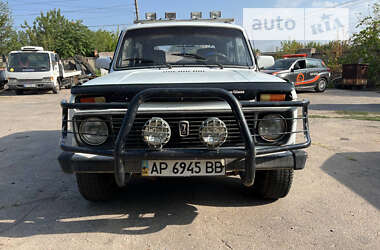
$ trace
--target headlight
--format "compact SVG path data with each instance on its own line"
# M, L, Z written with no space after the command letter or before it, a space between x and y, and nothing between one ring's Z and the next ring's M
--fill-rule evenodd
M82 141L87 144L93 146L98 146L103 144L107 141L109 134L108 127L106 123L102 119L98 118L88 118L86 119L80 123L79 128L79 135Z
M261 138L266 141L270 142L274 142L279 140L283 138L284 134L285 131L286 133L286 123L284 117L280 115L276 114L268 114L270 115L266 115L259 121L258 126L258 133Z
M17 79L13 78L8 78L8 84L17 84Z
M169 125L166 121L161 118L157 117L153 117L145 123L144 128L143 126L142 134L144 142L148 144L149 147L156 149L160 149L170 140L171 134L171 130Z
M41 80L44 82L53 82L54 81L54 77L45 77Z
M199 133L200 139L210 148L215 148L220 146L226 141L228 134L227 128L224 122L218 118L214 117L210 118L209 118L203 122L200 128Z

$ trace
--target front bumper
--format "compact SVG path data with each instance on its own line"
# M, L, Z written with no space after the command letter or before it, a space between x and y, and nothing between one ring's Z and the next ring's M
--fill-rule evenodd
M311 143L308 121L308 100L296 101L260 102L239 101L236 97L226 90L217 88L150 88L140 92L128 103L69 103L63 102L61 105L63 109L62 122L62 129L61 148L67 152L87 154L95 155L105 157L112 157L114 175L117 184L121 187L125 185L126 175L133 173L132 171L128 171L128 162L132 161L151 160L182 159L236 159L242 162L244 174L242 178L242 183L246 186L252 186L254 182L256 169L256 163L261 163L256 158L261 155L266 155L276 153L286 153L288 150L292 155L297 150L308 147ZM234 148L219 148L218 150L198 149L166 149L159 151L155 151L140 149L133 149L125 148L125 143L134 123L139 108L141 104L157 96L164 98L168 98L172 97L179 98L185 97L198 98L217 98L223 100L229 105L234 116L239 126L240 134L244 142L244 147ZM303 130L287 132L288 133L303 133L305 140L304 142L288 145L274 146L263 148L257 148L253 139L258 134L252 134L249 128L243 112L243 107L252 108L269 107L276 108L285 107L302 108L302 117L293 119L302 119ZM66 141L68 133L76 133L68 130L68 124L75 122L69 119L69 109L83 110L106 109L117 109L126 108L127 110L118 133L112 150L99 149L67 145ZM289 168L297 168L296 164L285 164ZM288 162L298 160L293 155L293 160L289 157ZM262 161L265 162L265 156Z
M114 173L114 158L107 156L101 156L67 152L62 152L58 158L59 163L63 172L70 174L75 173ZM307 157L307 153L302 150L289 151L257 156L256 159L256 170L267 170L290 169L299 170L304 169ZM126 162L124 171L137 174L141 174L142 164L142 160L132 160ZM244 160L240 161L231 161L226 167L226 172L240 171L244 170Z
M10 86L9 82L7 85L9 90L50 90L54 88L54 84L53 82L49 83L42 82L38 82L36 83L31 83L34 85L22 84L23 83L17 84L11 84Z

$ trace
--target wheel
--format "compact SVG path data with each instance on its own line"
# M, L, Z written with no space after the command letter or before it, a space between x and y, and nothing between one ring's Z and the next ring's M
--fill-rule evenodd
M321 78L317 84L315 88L316 91L319 92L324 92L326 90L327 86L327 82L325 78Z
M52 91L54 94L58 94L60 89L59 85L54 85Z
M23 95L24 93L24 91L22 90L15 90L15 94L18 95Z
M84 198L90 201L96 202L99 201L104 201L112 199L117 192L118 188L115 182L114 175L112 174L107 174L85 173L77 173L76 175L77 183L79 191Z
M256 174L255 182L252 188L255 193L261 197L267 199L277 199L285 197L288 193L291 187L293 178L293 170L288 170L285 169L281 170L267 170L257 171Z

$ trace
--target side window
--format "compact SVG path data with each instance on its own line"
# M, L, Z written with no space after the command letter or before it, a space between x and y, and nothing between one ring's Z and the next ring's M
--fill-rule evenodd
M307 61L307 68L321 68L322 66L320 61L319 60L309 59Z
M304 60L301 60L297 61L294 67L295 70L304 69L306 68L306 61Z

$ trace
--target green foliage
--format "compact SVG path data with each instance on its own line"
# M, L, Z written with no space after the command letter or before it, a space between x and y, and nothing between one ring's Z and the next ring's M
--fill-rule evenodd
M117 45L118 39L118 32L111 32L104 30L98 30L94 32L92 32L92 33L94 48L99 52L109 52L114 51Z
M48 50L52 50L58 52L62 58L71 57L75 55L81 55L88 56L92 54L93 50L91 39L91 31L80 21L70 21L61 14L59 9L57 10L54 9L44 14L43 13L34 20L33 25L29 25L27 22L22 26L26 33L31 46L32 45L41 46Z
M11 44L12 27L13 22L12 21L10 10L9 10L7 2L0 1L0 55L2 54L6 54L8 51L8 46Z
M369 65L368 73L370 82L373 87L376 83L380 84L379 80L380 80L380 17L380 4L374 4L373 9L373 14L369 16L362 19L357 26L358 27L362 28L361 31L353 35L353 36L350 40L350 48L345 55L341 60L342 63L368 63Z
M304 45L301 43L297 41L292 40L290 41L281 41L281 47L279 48L277 48L276 58L281 58L283 55L288 54L292 54L296 53L296 51L302 48L304 48Z

